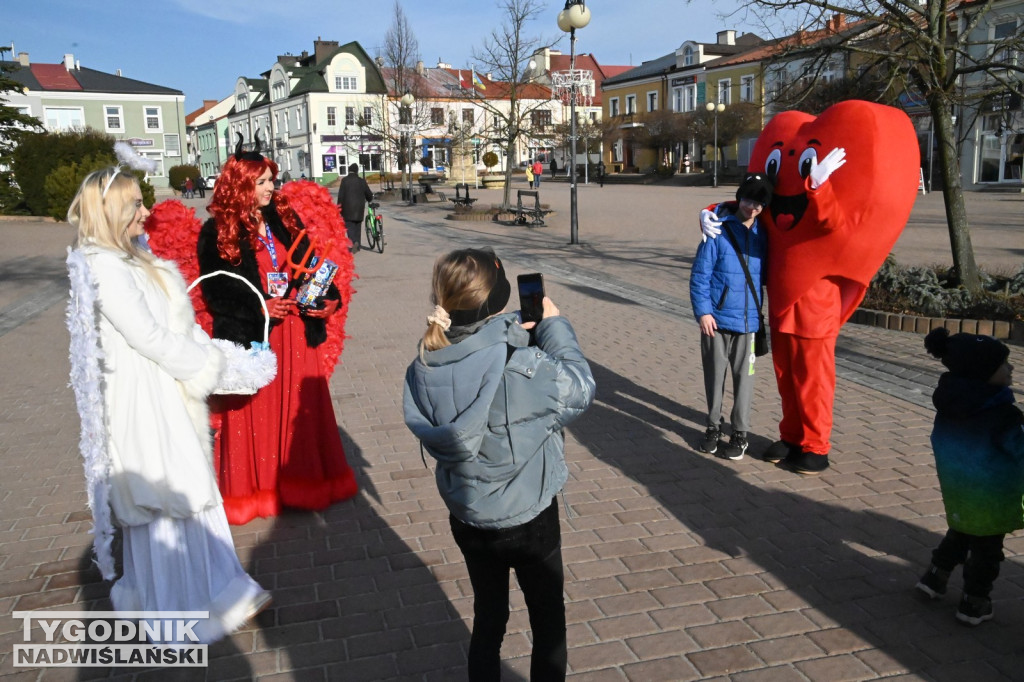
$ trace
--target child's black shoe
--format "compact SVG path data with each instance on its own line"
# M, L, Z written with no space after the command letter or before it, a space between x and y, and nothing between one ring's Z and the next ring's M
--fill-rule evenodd
M945 595L950 572L939 568L932 564L927 571L920 579L916 585L916 589L930 598L934 599Z
M721 434L719 429L715 427L708 427L698 448L702 452L710 454L717 453L719 441Z
M965 593L962 598L956 616L957 620L967 625L974 626L993 618L993 609L991 599L986 597L979 597L971 595Z

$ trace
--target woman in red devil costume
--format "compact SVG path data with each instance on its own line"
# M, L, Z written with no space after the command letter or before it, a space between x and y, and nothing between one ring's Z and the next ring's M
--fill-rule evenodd
M915 131L907 115L896 108L854 100L835 104L817 117L799 112L784 112L774 117L759 136L751 156L749 171L765 172L774 180L775 194L764 216L769 232L768 298L773 360L781 401L780 437L762 456L804 475L817 475L828 468L835 388L835 345L839 330L861 302L871 279L895 244L910 214L917 190L920 159ZM712 237L717 217L702 211L702 229Z
M328 387L328 363L325 359L328 320L337 314L342 297L332 284L323 309L302 309L294 302L296 279L304 273L294 265L311 249L328 252L332 245L320 247L306 237L300 219L285 197L274 189L278 166L256 152L242 152L240 147L224 166L208 210L213 217L204 224L198 236L198 264L201 275L221 269L241 275L264 293L271 318L270 345L278 359L278 376L253 396L216 396L211 403L211 411L220 421L215 447L215 466L229 522L242 525L255 517L276 516L283 507L319 510L356 494L357 488L353 473L346 462ZM213 336L245 345L262 338L263 312L258 300L245 284L229 277L213 277L202 282L202 293L212 320Z

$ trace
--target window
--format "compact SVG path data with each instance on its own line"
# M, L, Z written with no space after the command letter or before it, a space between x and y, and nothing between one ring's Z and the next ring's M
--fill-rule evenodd
M84 111L80 108L44 107L44 118L47 128L51 131L56 131L76 129L85 129Z
M144 106L145 131L150 132L158 132L162 130L162 123L161 108L153 106Z
M355 91L358 89L357 84L357 78L354 76L335 76L335 89L341 91Z
M552 115L550 110L535 110L531 112L531 122L533 127L536 132L544 132L546 128L552 124Z
M750 76L745 76L741 78L740 91L740 99L744 102L754 102L754 76Z
M272 87L272 99L275 101L286 98L287 96L287 86L282 82L277 82Z
M658 93L653 91L647 93L647 111L650 112L656 111L658 108Z
M474 110L468 108L462 110L462 121L470 127L474 125Z
M619 100L617 97L609 99L609 112L611 117L615 117L620 115L619 108Z
M636 113L636 95L627 95L626 97L625 114L628 115Z
M236 97L236 107L239 111L248 109L249 102L248 95L243 94Z
M993 37L993 41L997 43L1008 43L1014 40L1017 31L1016 20L998 22L992 29ZM996 44L994 51L994 60L998 62L1014 65L1017 63L1017 55L1015 51L1009 47L1001 47Z
M691 66L695 63L694 52L693 48L690 45L684 48L683 54L684 60L683 59L684 66Z
M181 156L180 138L178 134L165 134L164 138L165 152L165 156L172 157Z
M672 110L676 112L683 112L683 88L674 88L672 94Z
M337 113L337 108L328 106L327 109L327 125L332 127L336 126L337 118L336 111Z
M302 107L296 107L295 112L295 127L297 131L302 130Z
M345 126L351 126L356 124L355 107L345 107Z
M104 106L105 125L106 132L124 132L123 117L123 111L121 106L113 105L108 105Z
M364 122L364 125L371 126L373 125L373 111L372 107L364 106L363 111L362 117Z
M731 89L731 79L723 79L718 81L718 85L717 102L723 104L727 105L731 103L730 93Z
M445 121L444 118L444 112L442 108L437 107L433 107L430 111L431 111L431 123L435 125L443 125Z
M697 100L697 87L695 83L684 87L683 90L683 112L691 112L696 110Z

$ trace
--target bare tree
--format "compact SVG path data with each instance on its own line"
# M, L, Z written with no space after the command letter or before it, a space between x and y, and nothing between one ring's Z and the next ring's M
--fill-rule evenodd
M503 146L506 154L505 183L503 203L508 205L510 201L510 189L512 170L516 161L516 147L518 139L530 129L530 112L546 104L546 100L523 97L530 89L539 87L529 82L529 61L536 51L557 44L557 39L547 39L527 35L528 24L540 16L546 5L540 0L497 0L504 16L501 25L493 30L482 46L473 50L472 57L483 72L492 74L492 79L502 92L479 92L474 88L467 90L465 94L486 111L489 121L485 135Z
M927 103L938 148L938 158L954 267L962 285L972 293L981 292L981 279L974 255L964 201L957 130L953 119L975 109L981 101L995 96L1024 94L1024 64L1019 57L1024 49L1024 34L1017 28L1006 32L979 30L1003 3L999 0L833 0L754 0L755 12L763 17L766 26L779 23L779 17L791 17L802 26L817 25L836 28L834 38L814 44L791 43L779 56L783 60L805 60L805 72L813 76L827 68L828 60L838 54L852 56L861 72L871 72L887 85L881 92L909 93ZM857 25L857 30L840 30L840 18ZM792 23L785 31L794 32Z

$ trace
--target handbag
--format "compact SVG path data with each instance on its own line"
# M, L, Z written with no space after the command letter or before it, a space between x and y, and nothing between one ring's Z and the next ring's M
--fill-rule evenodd
M755 356L760 357L770 353L770 343L765 322L762 311L762 300L759 294L760 287L755 287L746 262L737 241L727 226L723 225L723 231L736 252L744 273L747 284L757 304L759 327L754 333L754 344L753 351Z
M219 270L200 276L187 287L189 292L201 281L214 276L226 276L235 278L246 284L258 298L264 314L263 342L253 341L248 349L236 343L223 339L211 339L221 352L225 355L225 365L224 370L213 393L219 395L253 395L261 388L269 384L277 374L277 359L269 344L269 312L262 294L253 284L239 274Z

